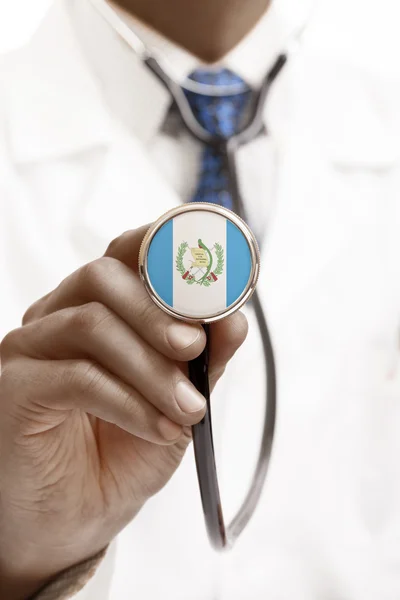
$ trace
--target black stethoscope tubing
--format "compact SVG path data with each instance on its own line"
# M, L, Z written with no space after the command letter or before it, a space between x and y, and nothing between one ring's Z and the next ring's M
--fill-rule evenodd
M216 468L212 428L210 396L208 373L210 338L211 333L208 325L204 325L207 336L207 345L203 353L196 359L189 363L189 378L206 399L208 409L202 421L193 427L193 438L196 464L201 497L207 531L212 546L217 550L223 550L231 547L247 525L255 510L263 490L271 455L275 427L277 386L274 354L265 314L258 294L256 290L251 298L260 331L267 374L266 405L261 445L257 463L250 488L237 514L227 527L224 520ZM181 86L171 79L154 57L148 56L143 60L146 65L168 89L186 127L190 134L197 140L209 145L216 146L225 156L233 203L233 210L247 223L247 217L238 181L236 162L236 152L239 147L256 138L265 128L263 118L265 104L272 84L287 62L287 54L280 54L264 79L256 100L253 117L247 126L240 132L227 140L212 136L200 125L194 116Z

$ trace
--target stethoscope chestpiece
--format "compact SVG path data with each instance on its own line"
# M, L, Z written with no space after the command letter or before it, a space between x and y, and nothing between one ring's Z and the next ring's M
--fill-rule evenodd
M140 275L153 301L163 310L175 318L189 322L211 323L232 314L246 303L253 293L258 279L260 262L257 241L247 224L229 209L209 203L191 203L173 209L165 214L152 225L143 240L139 255L139 269Z

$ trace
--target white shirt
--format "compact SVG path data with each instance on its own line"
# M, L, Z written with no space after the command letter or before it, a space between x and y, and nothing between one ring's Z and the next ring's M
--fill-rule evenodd
M239 172L253 227L264 240L260 289L273 336L279 385L277 430L268 482L256 514L234 551L219 557L210 550L204 528L192 454L188 454L177 474L122 533L99 572L78 596L79 600L188 600L282 600L338 600L398 600L400 593L400 451L400 370L398 341L400 296L399 236L400 88L395 57L400 53L390 27L395 11L378 14L363 3L362 15L349 3L344 19L341 4L326 3L313 15L297 56L292 58L273 89L264 117L271 136L258 139L241 151ZM148 222L190 196L196 180L198 147L181 133L169 137L162 128L170 101L164 89L93 14L84 15L86 2L72 4L72 22L61 1L53 9L28 47L9 56L1 66L0 123L0 280L4 289L0 333L17 326L26 307L84 262L101 254L110 240L127 228ZM264 371L256 325L250 312L250 336L223 378L214 399L218 462L224 503L228 516L233 513L246 489L257 450L264 398ZM280 0L247 40L223 62L256 83L307 13L308 5ZM149 43L168 55L183 77L193 66L192 58L147 32ZM380 31L388 31L380 46L371 48L370 40Z

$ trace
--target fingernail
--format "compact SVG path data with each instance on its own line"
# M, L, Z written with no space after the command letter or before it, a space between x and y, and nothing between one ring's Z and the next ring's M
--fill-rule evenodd
M182 427L171 421L165 416L161 416L158 423L158 427L161 434L165 439L171 441L179 438L182 433Z
M182 411L186 413L193 413L202 410L204 407L206 402L204 397L190 384L183 381L178 383L176 390L176 394L175 394L177 402Z
M196 342L200 335L200 330L185 324L176 323L170 326L167 331L167 338L171 346L176 350L183 350L190 346Z

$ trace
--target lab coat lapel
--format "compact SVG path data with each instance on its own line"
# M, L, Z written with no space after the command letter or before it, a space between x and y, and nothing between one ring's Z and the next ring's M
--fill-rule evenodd
M178 196L151 162L141 144L123 132L119 132L108 149L100 153L92 169L92 174L88 179L88 187L82 191L82 197L75 214L74 235L75 244L86 254L88 250L104 248L111 240L125 231L154 221L162 214L180 203Z
M362 185L354 186L354 181L377 175L387 175L399 160L393 133L385 128L379 117L379 108L385 100L388 89L378 84L371 94L369 77L355 79L351 69L347 73L342 68L340 81L336 80L337 66L334 62L306 59L300 55L292 60L273 91L266 109L265 119L271 135L277 146L277 176L274 204L263 246L260 289L270 313L280 319L287 315L287 310L335 257L345 253L361 218L372 218L378 202L380 211L385 211L381 198L370 197L368 189Z
M352 199L343 197L328 164L317 154L312 146L306 147L307 141L303 138L301 143L294 141L280 158L276 196L275 213L271 221L262 256L262 274L260 286L269 310L278 318L283 317L287 309L297 298L311 280L315 278L332 257L338 254L345 246L352 230L351 210L348 204Z

